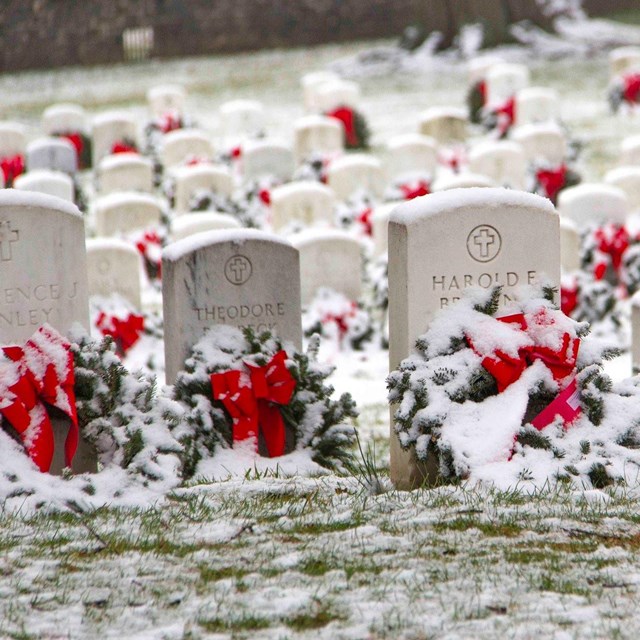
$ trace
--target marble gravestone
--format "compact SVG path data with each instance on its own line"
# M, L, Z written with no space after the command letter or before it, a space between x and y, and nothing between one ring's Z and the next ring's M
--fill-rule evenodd
M238 219L228 214L208 211L206 212L186 213L176 217L171 222L171 235L172 241L177 241L200 232L227 229L237 229L243 227Z
M334 157L340 155L344 149L344 129L342 123L335 118L319 115L309 115L298 119L294 123L294 153L298 163L313 155L326 155Z
M566 217L572 220L579 230L595 225L599 226L608 223L621 225L625 223L629 210L629 203L625 192L621 189L612 185L603 183L582 183L561 191L558 198L558 211L561 217Z
M103 196L95 200L93 204L96 235L108 237L140 230L156 227L160 224L162 213L162 202L153 195L135 192L119 192Z
M153 165L151 160L136 153L120 153L107 156L103 158L97 170L98 180L98 191L102 194L125 191L138 191L150 194L153 190Z
M92 123L92 135L93 139L92 154L92 158L93 166L97 167L101 159L106 156L111 154L114 144L128 142L138 145L137 125L135 119L130 114L113 111L109 111L95 116Z
M433 138L440 144L449 144L455 142L463 142L466 140L468 123L466 111L463 108L453 107L430 107L420 114L419 119L419 129L421 134Z
M186 102L186 91L183 86L172 84L164 84L151 87L147 92L147 102L153 116L158 118L168 113L184 114Z
M64 335L68 335L76 324L89 331L89 315L84 223L82 215L74 204L52 196L29 192L8 189L0 191L0 346L23 345L45 322ZM52 417L55 442L55 453L51 468L51 473L60 474L64 465L64 444L69 427L67 418ZM72 465L73 472L95 471L97 463L95 453L82 437Z
M520 145L512 141L504 140L500 141L490 141L479 144L472 148L469 154L469 167L472 172L489 177L494 181L496 185L518 189L524 189L527 166L525 155Z
M360 297L362 289L362 246L360 242L345 231L334 229L309 229L289 236L290 243L300 251L301 300L303 305L310 303L320 288L328 288L343 294L352 301L357 301Z
M72 143L63 138L48 137L37 139L28 144L26 151L26 167L29 172L41 169L46 169L54 171L59 171L71 175L76 174L78 162L76 150Z
M240 141L246 138L253 138L263 133L265 124L265 117L264 108L261 102L255 100L235 99L227 102L221 105L219 110L220 122L223 134L227 141Z
M169 245L164 249L162 258L166 377L168 383L172 383L188 358L192 347L210 327L220 324L252 328L257 331L271 330L285 341L290 341L299 349L302 344L299 255L297 250L284 239L261 231L245 229L199 233Z
M604 182L623 190L627 196L630 208L634 212L640 211L640 166L626 166L618 167L607 172L604 177Z
M416 176L421 177L434 175L437 169L438 157L437 144L434 138L416 133L397 135L387 142L387 174L390 179L397 178L401 176Z
M86 115L84 110L80 105L72 103L57 103L46 108L43 113L41 119L41 127L45 134L49 136L57 135L67 133L86 133Z
M95 238L86 240L88 279L88 290L90 296L99 296L108 297L116 293L126 299L138 309L141 309L141 281L143 270L142 260L138 251L131 243L115 238Z
M553 89L545 87L527 87L517 92L516 97L515 121L517 125L523 125L538 122L555 121L559 120L560 112L559 98L557 92Z
M564 162L567 150L566 140L563 131L556 122L539 122L515 127L512 134L512 139L521 145L527 161L536 164L546 163L555 167Z
M338 82L342 79L335 72L323 70L321 71L310 72L303 75L300 82L302 87L303 95L303 103L306 111L310 113L319 111L317 96L317 91L326 83L333 83Z
M212 192L227 197L232 194L234 186L233 176L225 165L215 165L207 163L188 165L177 167L171 172L175 180L175 195L174 208L177 213L184 213L190 210L189 204L192 197L197 191Z
M486 78L487 104L492 107L503 104L506 101L516 96L517 92L528 86L529 82L529 70L525 65L513 63L494 64L487 72Z
M271 222L274 229L278 231L293 223L300 223L306 226L318 225L333 226L334 218L335 196L333 190L321 183L314 181L295 181L274 188L271 193Z
M621 166L640 165L640 135L633 135L624 138L621 143L620 148L619 162Z
M611 77L615 77L632 72L640 72L640 47L636 46L624 46L613 49L609 53L609 64Z
M14 188L20 190L37 192L54 196L73 202L75 190L73 180L68 174L58 171L52 171L44 169L39 169L22 174L15 179L14 184Z
M320 84L315 91L315 106L318 111L322 113L326 113L341 107L355 108L360 100L360 88L358 84L349 80L340 79L338 80L325 82Z
M173 167L189 161L206 162L212 159L214 151L213 146L207 134L203 131L196 129L185 128L171 131L163 136L160 151L160 159L164 167Z
M276 140L261 139L247 141L243 146L241 162L242 166L242 177L245 182L267 178L274 178L282 182L290 180L295 170L295 163L292 149L284 143Z
M390 369L394 370L412 352L416 339L426 331L430 321L439 310L447 308L459 299L463 289L474 286L487 289L495 285L503 285L502 302L508 304L518 286L544 281L560 287L560 246L559 217L550 201L537 195L500 188L469 188L447 191L418 198L397 207L391 214L389 225L389 299ZM398 489L411 489L436 478L438 469L432 465L418 462L413 451L403 450L392 427L391 432L391 478Z
M353 153L337 159L331 162L327 170L327 184L334 192L339 200L346 200L359 193L372 195L377 198L381 197L384 189L384 177L380 161L372 155L363 153Z

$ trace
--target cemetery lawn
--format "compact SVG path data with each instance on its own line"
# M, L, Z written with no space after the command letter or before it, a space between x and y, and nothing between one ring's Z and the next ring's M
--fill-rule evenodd
M365 488L368 476L283 479L276 474L260 477L253 473L245 478L189 487L172 493L163 504L144 511L100 509L93 512L26 515L3 514L0 535L0 637L5 638L289 638L428 638L563 637L616 638L637 637L640 627L636 604L640 574L640 502L625 490L573 492L563 488L531 495L460 486L373 495Z

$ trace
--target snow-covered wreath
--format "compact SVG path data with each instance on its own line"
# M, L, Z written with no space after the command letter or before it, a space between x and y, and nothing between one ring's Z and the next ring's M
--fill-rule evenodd
M389 401L395 405L394 428L404 449L414 449L419 461L434 455L442 479L488 480L507 487L528 481L539 487L557 481L573 481L578 485L599 487L636 478L640 470L640 382L632 378L614 386L601 369L603 359L616 354L585 338L589 326L566 317L553 303L554 292L551 288L522 299L510 309L499 312L500 287L489 291L471 291L456 305L440 313L416 344L416 350L388 377Z

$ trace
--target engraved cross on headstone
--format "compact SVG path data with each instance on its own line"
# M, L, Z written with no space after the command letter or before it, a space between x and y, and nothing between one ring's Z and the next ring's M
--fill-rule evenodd
M248 268L245 260L240 257L236 257L233 261L229 266L229 268L233 273L235 281L239 283L243 280L244 271Z
M474 244L480 247L480 256L485 259L489 254L489 246L495 243L495 236L491 234L489 230L483 227L479 232L474 238Z
M0 221L0 261L12 261L12 249L11 245L19 240L19 231L11 229L11 221Z

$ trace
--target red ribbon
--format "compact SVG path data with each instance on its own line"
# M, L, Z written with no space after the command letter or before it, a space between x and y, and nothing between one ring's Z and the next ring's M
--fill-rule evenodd
M337 119L342 123L345 135L346 143L346 147L359 147L359 141L355 125L355 114L353 110L345 106L341 106L332 111L329 112L325 115Z
M212 392L214 400L220 400L233 419L233 442L242 441L249 438L256 438L256 448L259 430L263 434L270 458L285 454L286 434L284 422L278 405L283 406L288 405L293 395L297 383L286 367L285 363L287 356L285 351L281 350L263 367L246 364L249 371L248 377L243 371L233 370L211 375Z
M350 309L345 313L338 315L329 313L324 316L322 320L322 324L333 322L338 326L340 340L344 337L348 331L348 325L347 320L354 317L357 309L357 304L352 301Z
M362 226L366 235L369 236L373 236L373 227L371 219L373 212L371 208L366 208L358 215L356 219Z
M74 362L69 343L50 326L44 325L21 347L17 346L3 347L2 351L17 367L18 380L8 388L9 393L4 402L0 401L0 412L18 433L30 457L42 472L49 471L54 456L54 438L52 426L44 404L48 404L61 410L71 419L71 426L65 442L65 463L69 467L76 452L79 436L74 385Z
M430 194L430 184L425 180L419 180L415 182L399 185L399 188L405 200L410 200L422 196Z
M8 157L4 157L0 159L0 170L2 171L4 178L4 183L5 187L11 187L15 179L23 173L25 169L24 160L24 156L20 154Z
M165 134L175 130L181 129L183 127L183 123L181 118L179 114L174 112L167 112L161 116L158 122L158 128Z
M103 335L112 337L116 344L117 351L120 355L124 355L139 339L144 329L144 317L140 315L130 314L124 319L119 318L115 316L108 316L103 311L97 316L96 325Z
M570 288L568 287L561 287L561 310L565 315L570 316L573 310L577 307L578 301L578 286L576 285Z
M623 77L623 97L626 102L633 104L640 102L640 73L633 73Z
M575 377L566 388L544 409L530 422L536 429L541 430L553 422L558 414L563 418L565 428L581 413L580 398Z
M265 188L260 190L258 195L260 200L264 205L269 206L271 205L271 195L269 190Z
M493 109L496 116L498 129L501 137L505 135L512 126L515 120L515 98L511 97L502 104Z
M242 154L242 150L241 146L236 146L231 149L230 153L230 157L235 160L237 160L241 158Z
M76 151L77 168L83 169L81 159L83 156L84 145L84 141L83 137L80 133L74 132L70 132L68 133L64 133L59 136L69 141L74 147Z
M498 349L493 356L483 356L482 366L496 379L498 392L502 392L511 384L519 379L524 370L536 360L542 361L552 374L556 381L562 380L572 373L576 364L580 341L578 337L572 338L566 331L562 337L562 343L559 349L555 350L545 346L536 344L519 348L516 357ZM528 331L529 327L523 314L516 314L496 319L501 322L518 325L522 331ZM468 339L470 346L478 355L482 356L475 348L472 342ZM545 318L541 315L539 319L543 325Z
M162 246L162 240L156 231L145 231L143 235L135 244L138 251L146 261L152 264L157 273L157 277L161 279L161 261L154 257L148 255L149 249L152 245Z
M606 227L596 229L594 236L597 243L597 250L608 256L614 269L618 273L622 265L624 254L629 247L630 239L628 232L624 226L612 225L607 225ZM606 264L598 263L594 270L596 280L601 280L604 276L606 272Z
M111 150L111 154L130 153L138 153L138 149L134 143L128 140L121 140L113 143Z
M567 167L563 164L556 169L541 169L536 172L536 178L537 182L542 188L545 196L553 202L555 203L559 192L565 185L566 179Z

